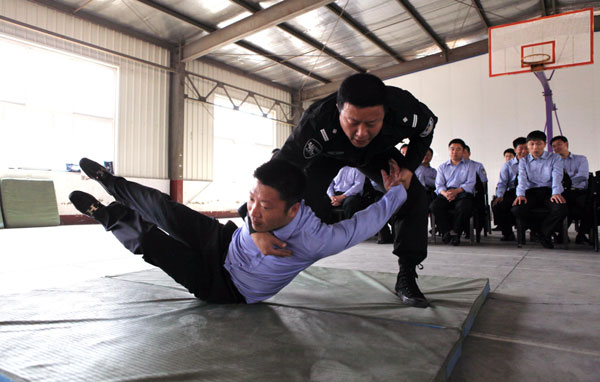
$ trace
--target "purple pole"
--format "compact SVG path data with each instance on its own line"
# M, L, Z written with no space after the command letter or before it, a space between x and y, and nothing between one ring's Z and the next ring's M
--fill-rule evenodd
M548 151L551 152L553 151L550 142L553 137L553 123L552 112L554 109L554 105L552 96L552 92L549 85L549 80L546 76L544 71L537 71L539 72L534 72L534 74L542 84L544 90L543 94L545 98L546 118L545 133L546 131L547 139Z

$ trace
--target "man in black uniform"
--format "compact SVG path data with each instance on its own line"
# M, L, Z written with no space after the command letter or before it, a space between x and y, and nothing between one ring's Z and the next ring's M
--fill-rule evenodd
M319 218L327 222L331 221L330 214L331 210L326 191L331 181L343 166L353 166L378 183L382 184L380 169L387 169L389 159L395 159L402 169L401 174L410 184L406 203L398 210L394 220L394 254L398 256L399 270L395 291L405 304L417 307L425 307L429 304L416 283L416 267L427 257L427 231L428 199L424 188L413 173L420 164L431 144L437 118L427 107L408 92L397 87L387 86L374 75L361 73L345 78L338 91L312 104L302 115L301 120L275 158L284 159L304 169L308 179L308 187L305 200ZM268 233L253 233L252 237L258 248L265 254L284 256L292 254L285 247L285 243ZM407 137L411 140L405 157L394 146Z

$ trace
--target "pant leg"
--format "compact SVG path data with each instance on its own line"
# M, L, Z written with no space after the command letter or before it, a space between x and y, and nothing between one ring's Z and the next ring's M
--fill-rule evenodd
M350 219L354 214L362 209L362 197L359 195L352 195L345 198L342 205L344 210L344 219Z
M229 274L223 266L228 245L233 231L231 226L222 226L211 236L203 234L206 244L203 251L195 250L165 233L152 224L143 220L137 212L115 201L105 208L98 211L95 217L107 230L111 231L122 244L133 253L142 254L145 261L160 268L178 283L183 286L200 299L211 302L228 303L244 302L244 298L235 287Z
M184 243L193 249L201 249L207 244L204 238L217 235L221 225L213 218L204 215L172 200L170 196L157 190L125 179L121 177L113 177L111 182L106 184L109 190L118 202L130 208L141 216L143 220L156 225L177 240Z
M430 207L431 211L434 215L436 224L439 230L442 235L450 231L451 226L450 223L450 217L449 210L451 207L450 202L442 195L438 195L431 204Z
M452 225L455 232L460 235L465 229L468 225L468 221L474 210L474 199L471 195L466 195L459 198L452 202L454 206L455 213L453 219Z
M512 226L515 225L515 216L511 213L512 205L516 196L514 191L507 191L504 195L503 200L497 204L493 207L496 211L496 215L497 225L501 228L502 235L507 236L512 232Z
M559 228L560 224L567 215L568 213L568 209L566 204L556 203L551 201L549 196L543 199L544 206L549 210L548 214L545 218L541 223L540 231L544 236L548 237L556 230L562 232L562 228Z

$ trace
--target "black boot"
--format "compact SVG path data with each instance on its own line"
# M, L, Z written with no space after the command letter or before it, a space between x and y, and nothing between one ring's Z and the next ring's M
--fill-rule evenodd
M81 191L73 191L69 196L70 201L72 202L76 209L85 215L95 218L98 211L105 208L105 206L99 202L96 198L89 194Z
M81 170L90 178L95 180L111 195L113 194L109 189L108 185L113 178L113 176L106 168L95 162L87 158L82 158L79 163Z
M429 304L427 300L420 290L416 282L417 275L415 267L401 264L400 267L395 288L396 293L403 303L413 307L426 308Z

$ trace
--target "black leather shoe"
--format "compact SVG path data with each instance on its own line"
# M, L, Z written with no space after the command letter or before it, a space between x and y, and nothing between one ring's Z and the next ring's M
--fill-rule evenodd
M451 244L454 246L459 246L460 244L460 235L452 235L451 238Z
M452 239L452 234L451 236L450 232L445 232L442 237L442 241L444 244L448 244L450 243Z
M102 166L98 163L91 160L87 158L82 158L79 163L81 169L88 177L97 181L108 193L112 195L106 184L113 176L106 168Z
M538 233L537 236L539 241L542 245L545 248L549 249L553 249L554 247L554 246L550 237L547 237L540 233Z
M400 269L398 274L395 288L396 294L401 300L405 304L413 307L424 308L428 307L429 305L428 301L420 290L416 282L417 274L414 266L400 265Z
M584 233L580 232L579 232L576 237L576 241L575 239L576 244L589 244L590 242Z
M70 201L72 202L76 209L85 215L95 218L95 214L105 206L99 202L96 198L89 194L81 191L73 191L69 196Z

